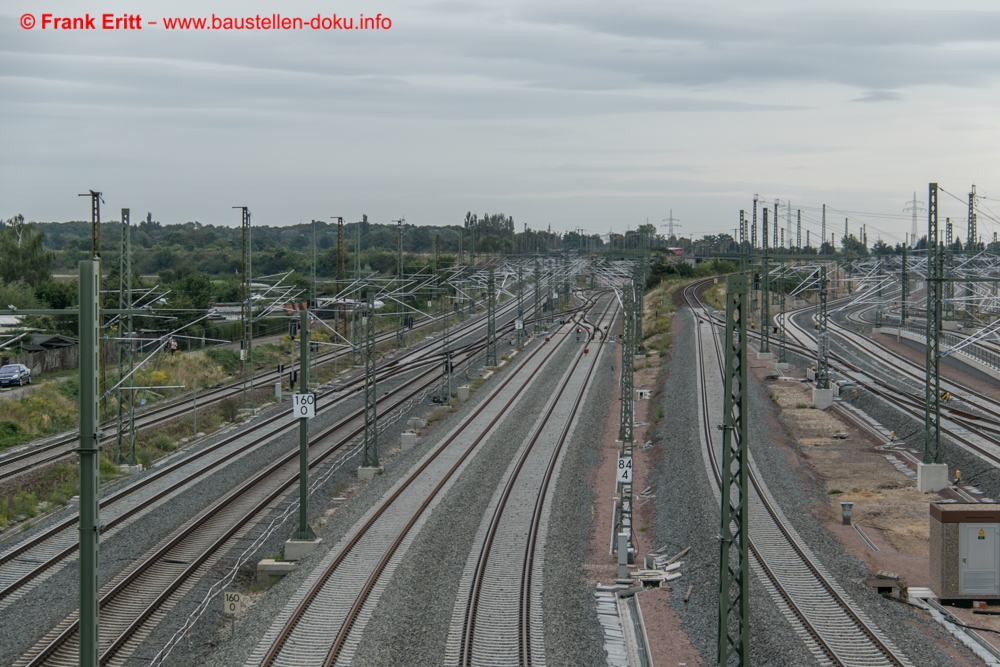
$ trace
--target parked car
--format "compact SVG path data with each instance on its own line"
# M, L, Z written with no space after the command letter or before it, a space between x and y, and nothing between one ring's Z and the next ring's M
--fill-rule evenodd
M22 364L9 364L0 367L0 387L18 385L31 384L31 372L29 368Z

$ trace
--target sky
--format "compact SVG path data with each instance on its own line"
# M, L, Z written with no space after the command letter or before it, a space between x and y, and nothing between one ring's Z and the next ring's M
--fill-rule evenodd
M901 241L912 226L907 202L916 196L923 231L929 181L941 184L940 215L952 217L962 238L969 190L976 183L983 236L1000 230L1000 160L1000 13L995 2L806 2L710 0L697 2L556 0L323 2L308 0L181 1L6 0L0 8L0 217L45 221L89 219L88 189L104 192L104 219L117 219L120 208L167 223L240 224L239 206L249 206L255 224L284 225L339 216L385 222L403 217L412 224L460 224L467 211L513 215L517 228L621 232L649 221L664 231L671 211L682 235L732 233L758 193L763 205L802 212L803 234L819 235L821 205L828 206L828 234L865 224L869 240ZM378 30L166 30L164 18L269 16L302 17L381 17ZM95 30L55 30L42 16L84 17L95 17ZM103 14L141 16L141 30L101 30Z

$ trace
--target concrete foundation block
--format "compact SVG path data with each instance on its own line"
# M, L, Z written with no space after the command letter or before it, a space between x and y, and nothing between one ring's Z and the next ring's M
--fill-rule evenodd
M402 451L407 451L411 449L415 446L417 439L416 433L412 432L405 432L401 434L401 447Z
M464 402L468 400L470 395L470 390L469 386L459 386L457 389L457 397L460 402Z
M812 398L813 404L817 409L824 410L830 407L833 402L833 389L820 389L814 388L812 391Z
M810 381L815 381L816 377L816 373L815 370L811 369L806 369L805 374L806 379Z
M282 577L294 571L297 565L295 562L287 561L279 561L272 559L264 559L257 564L257 579L259 583L265 583L268 577Z
M274 383L274 395L277 400L280 401L282 400L282 384L279 380L279 382Z
M377 467L368 467L362 466L358 468L358 479L365 481L369 481L382 473L384 469L381 466Z
M786 362L779 362L777 363L776 364L776 369L780 371L787 371L790 365Z
M122 464L118 466L120 471L125 474L134 474L142 472L144 468L141 464L132 465L126 464Z
M298 561L315 551L323 541L320 537L314 540L298 540L292 539L286 540L284 550L284 556L286 561Z
M774 353L768 352L756 352L756 360L767 360L765 361L773 360L775 357Z
M950 486L948 475L948 468L947 464L931 464L917 463L917 477L918 491L922 493L936 492Z

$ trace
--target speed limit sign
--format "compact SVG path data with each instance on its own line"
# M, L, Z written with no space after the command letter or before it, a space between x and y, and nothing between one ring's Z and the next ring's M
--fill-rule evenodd
M223 595L224 605L224 613L227 615L236 615L242 612L241 594L237 592L230 592L226 591Z
M315 393L293 393L293 416L297 418L306 419L312 419L315 415Z

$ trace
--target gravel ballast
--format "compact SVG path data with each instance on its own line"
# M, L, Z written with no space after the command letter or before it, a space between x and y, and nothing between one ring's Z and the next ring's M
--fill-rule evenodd
M663 456L651 477L656 489L656 536L668 553L676 553L689 545L692 549L684 558L683 576L675 586L693 586L689 602L684 604L682 595L671 594L670 601L692 643L700 652L706 665L716 662L719 571L719 510L703 460L699 426L700 414L697 382L695 322L688 309L683 309L672 319L673 343L670 357L666 365L666 379L661 399L667 416L656 433L656 440L663 449ZM804 646L755 577L751 573L751 662L755 665L795 666L811 664L803 661Z
M167 534L181 525L211 502L298 445L298 433L294 430L252 453L228 464L191 488L184 491L137 521L132 522L102 539L100 581L103 585L141 557ZM64 563L56 573L34 588L25 602L18 602L0 614L0 664L11 664L47 633L48 629L77 609L78 601L78 565L75 557ZM362 405L362 394L355 394L333 408L318 414L310 425L313 432L331 425ZM171 634L176 623L167 620L127 664L147 664ZM182 601L170 617L184 618L204 594L210 582L196 584L186 604ZM337 489L356 477L356 463L346 466L330 480L330 489ZM266 555L280 550L291 528L279 530L261 551ZM397 443L406 421L401 419L383 434L383 443ZM314 510L323 511L331 505L331 493L327 492L314 505ZM400 384L412 373L379 384L380 392ZM228 568L228 561L224 558L216 568L220 577ZM175 658L172 664L191 664L186 657ZM49 523L47 520L24 536L29 536ZM241 572L245 581L252 579L252 573ZM248 536L248 544L262 526ZM191 451L207 446L212 438ZM242 428L247 431L253 428L252 423ZM425 409L422 404L414 407Z

